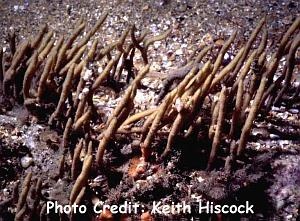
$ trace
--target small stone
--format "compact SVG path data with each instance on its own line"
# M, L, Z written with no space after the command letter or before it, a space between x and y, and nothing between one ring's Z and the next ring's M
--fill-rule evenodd
M281 111L280 110L278 107L272 106L271 110L277 112Z
M173 54L167 59L170 61L174 61L176 58L175 54Z
M201 42L205 44L205 45L209 45L213 44L213 38L211 34L209 33L206 34L202 37Z
M99 72L97 73L102 73L103 69L101 66L99 66L97 71Z
M153 180L153 177L151 176L149 176L145 178L147 179L145 180L149 181Z
M112 220L113 219L113 215L109 209L104 209L100 216L100 220Z
M183 4L185 3L181 4L177 7L176 8L178 12L182 13L186 11L187 9L187 4Z
M148 8L150 8L148 4L146 4L142 9L142 11L146 11L150 9Z
M12 138L11 139L15 140L18 139L18 136L14 135L10 137Z
M162 57L158 55L157 58L157 62L161 63L163 60L163 58Z
M21 166L24 168L28 168L33 162L33 158L31 157L25 156L21 158Z
M299 112L299 110L294 108L293 109L289 109L288 111L293 114L298 114Z
M166 61L164 62L168 61L168 56L167 55L163 55L162 57L162 61Z
M163 56L169 57L173 55L174 54L172 50L168 50L166 55Z
M224 44L225 43L223 39L219 39L215 41L215 46L220 47L222 47Z
M89 88L87 88L85 87L82 91L83 94L87 94L89 92Z
M175 52L176 55L182 55L183 54L183 50L180 48L179 50L178 48Z
M225 60L230 59L230 55L227 53L225 53L224 58Z
M177 112L181 112L183 109L184 105L180 98L177 98L175 102L174 106L177 111Z
M164 64L166 68L168 68L172 66L172 62L170 61Z
M149 221L154 220L149 211L145 212L143 212L140 218L142 221Z
M92 75L92 71L88 69L87 68L84 74L83 78L85 81L89 80Z
M18 11L19 7L18 5L14 5L14 11Z
M285 145L288 145L289 143L289 141L287 140L281 140L280 139L279 144L283 146Z
M67 14L70 15L71 13L71 6L70 5L66 5Z
M7 188L6 188L4 189L3 190L3 195L7 197L10 195L10 194Z
M295 121L294 122L298 120L296 116L292 115L293 116L290 116L286 118L288 121L293 121L291 122Z
M204 179L200 176L198 177L197 178L198 182L200 182L200 183L204 181L206 179Z
M278 135L274 134L270 134L270 138L272 139L276 139L280 138Z
M282 106L280 106L280 111L286 111L286 107Z
M159 41L155 41L157 42L154 42L153 46L154 44L154 48L158 49L161 45L161 42Z

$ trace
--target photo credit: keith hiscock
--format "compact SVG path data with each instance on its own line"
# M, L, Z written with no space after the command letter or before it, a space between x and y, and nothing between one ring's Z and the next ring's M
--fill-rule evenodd
M112 205L105 204L104 202L100 201L93 206L93 212L96 214L101 214L105 209L109 210L113 214L126 214L130 215L139 214L140 212L144 212L149 209L150 213L154 215L160 215L191 214L221 214L254 214L254 206L247 201L242 204L236 205L216 204L212 202L208 201L203 202L201 200L196 203L190 204L184 201L177 203L172 202L168 204L164 204L160 201L153 201L150 208L146 208L145 205L133 202L125 201L124 203L116 205L112 204ZM69 213L78 214L76 213L83 214L87 213L88 209L86 205L79 205L75 204L71 205L61 205L56 201L47 201L46 208L47 214L52 213L60 213L71 214Z

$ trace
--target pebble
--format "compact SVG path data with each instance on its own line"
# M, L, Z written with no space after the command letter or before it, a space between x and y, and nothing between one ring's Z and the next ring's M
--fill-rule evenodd
M215 41L215 45L219 47L223 46L225 42L224 41L223 39L219 39Z
M289 109L288 111L293 114L298 114L299 112L299 110L297 109Z
M276 139L280 138L278 135L274 134L270 134L270 138L272 139Z
M22 6L16 5L14 5L14 10L15 12L19 10L23 11L25 8L25 7L21 5Z
M230 59L231 58L229 54L227 53L225 53L224 58L226 60Z
M280 106L280 111L286 111L286 108L284 106Z
M182 55L183 54L183 50L181 48L175 51L176 56L177 55Z
M171 61L175 61L176 57L175 54L172 54L169 58L168 60Z
M146 4L142 9L142 11L146 11L150 9L148 8L150 8L148 4Z
M272 111L279 112L281 110L277 107L273 106L271 108Z
M143 212L140 218L140 220L145 221L149 221L153 220L153 218L148 210L147 212Z
M18 139L18 136L14 135L10 137L14 140Z
M177 111L177 112L181 112L184 106L183 101L182 103L181 99L177 98L175 102L174 106Z
M101 219L99 220L112 220L113 219L113 215L109 209L104 209L102 213L101 213L99 218Z
M205 44L206 45L214 44L213 43L213 38L211 34L209 33L206 34L202 37L201 42Z
M173 65L171 61L167 61L169 62L164 63L164 66L167 68L171 67Z
M87 94L89 92L89 88L87 88L85 87L82 91L82 93Z
M148 181L152 181L153 179L153 177L151 176L147 176L146 179Z
M90 79L92 75L92 71L88 69L87 68L84 74L83 79L86 81Z
M206 179L204 179L200 176L198 177L197 178L198 182L200 182L200 183L204 181Z
M97 73L102 73L103 69L101 66L100 66L97 71L99 72Z
M33 162L33 158L31 157L25 156L21 158L21 166L24 168L28 168Z
M193 194L192 193L191 198L196 200L196 202L201 202L201 199L202 197L195 194Z
M280 140L279 143L281 146L288 145L290 142L287 140Z
M3 195L7 197L7 195L8 197L10 193L9 192L7 188L6 188L4 189L3 190Z
M158 49L161 45L161 42L159 41L155 41L157 42L154 42L153 46L154 44L154 48Z
M163 55L162 57L162 61L168 61L168 56L167 55Z

